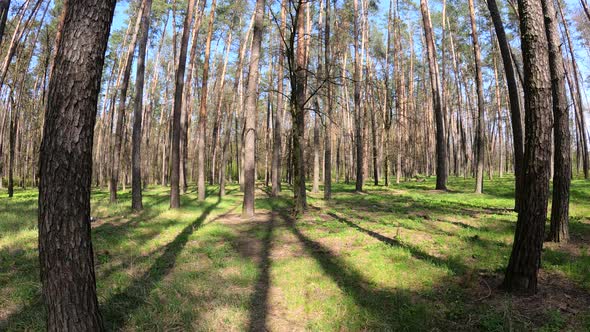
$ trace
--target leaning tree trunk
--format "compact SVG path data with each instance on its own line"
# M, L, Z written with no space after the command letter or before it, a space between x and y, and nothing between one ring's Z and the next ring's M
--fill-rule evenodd
M540 265L549 191L551 152L552 103L548 45L544 27L543 12L540 0L519 0L521 40L524 64L525 118L525 150L522 200L519 211L513 247L503 285L509 291L533 293L537 292L537 276Z
M244 195L242 213L242 217L248 218L254 216L255 184L255 164L256 142L256 124L257 110L259 71L260 51L262 40L264 17L265 0L257 0L256 2L254 27L250 55L249 71L246 94L245 107L245 130L244 137L245 143L244 176Z
M476 181L475 194L482 194L483 188L485 144L484 129L485 125L484 120L484 104L485 104L483 88L483 80L481 66L481 53L478 38L475 17L475 10L473 0L468 0L472 33L473 48L474 52L476 75L477 94L478 104L478 119L476 137L477 144L476 147L476 158L477 162L476 177Z
M0 44L2 42L5 30L6 22L8 17L8 13L10 6L11 0L0 0Z
M567 43L567 48L570 54L572 68L571 73L575 85L576 97L574 100L577 105L577 109L579 113L578 117L579 121L581 146L582 148L582 161L585 180L590 178L590 164L587 132L586 130L585 117L583 113L582 90L584 89L583 84L580 84L579 75L578 77L579 69L573 47L573 45L569 30L568 24L565 18L561 4L557 3L557 5L563 26Z
M134 103L134 118L132 138L132 209L137 210L143 209L142 200L141 154L142 126L143 96L145 73L145 62L149 29L152 0L144 0L144 9L142 13L141 26L139 46Z
M522 174L524 155L524 146L521 105L517 82L512 60L510 47L507 40L502 20L495 0L487 0L488 6L494 26L503 62L507 84L510 104L510 111L513 136L514 169L515 177L515 207L517 211L520 200L520 194L522 191Z
M47 309L47 331L100 331L104 329L99 311L95 283L94 263L90 227L90 206L93 136L104 57L116 2L115 0L69 0L66 6L52 74L49 85L42 144L40 154L39 219L39 258L44 299Z
M549 62L551 74L553 105L554 129L554 166L553 191L549 240L556 242L567 242L569 238L569 199L571 176L571 164L568 102L566 93L564 65L556 11L552 0L542 0L543 11L545 19L545 27L549 48Z

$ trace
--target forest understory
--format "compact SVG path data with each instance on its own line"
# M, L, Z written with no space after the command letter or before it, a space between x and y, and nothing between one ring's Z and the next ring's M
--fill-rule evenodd
M144 210L138 213L131 211L131 191L119 191L119 204L110 204L108 190L94 190L92 196L92 230L99 304L107 330L138 331L177 331L198 330L221 331L255 330L286 331L312 330L325 331L393 330L398 331L580 331L590 329L590 182L574 179L571 189L570 225L571 239L567 244L545 243L539 277L539 292L533 296L514 296L499 289L505 265L510 254L517 214L513 212L514 178L507 177L485 182L486 194L472 195L473 179L449 178L449 192L432 190L435 179L430 177L423 182L406 182L388 187L367 184L363 193L355 193L353 184L334 183L332 200L324 201L320 194L308 193L309 211L296 219L291 216L292 192L286 187L279 197L271 198L262 183L256 184L256 216L247 220L240 218L242 195L237 185L228 185L227 195L220 200L214 193L218 188L210 185L206 201L198 203L194 186L181 199L181 209L169 210L169 188L151 186L144 191ZM45 309L42 302L37 253L37 190L16 190L13 200L0 200L0 331L45 331Z

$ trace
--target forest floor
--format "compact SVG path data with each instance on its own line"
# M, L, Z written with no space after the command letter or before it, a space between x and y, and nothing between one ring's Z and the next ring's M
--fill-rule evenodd
M182 199L182 209L169 211L168 189L151 186L144 194L144 212L131 213L129 190L120 194L120 204L110 205L107 191L95 191L92 198L93 234L98 294L104 321L109 330L140 331L179 331L198 330L221 331L255 330L288 331L311 330L334 331L383 330L406 331L527 331L590 330L590 181L575 180L572 186L571 225L572 241L566 245L546 244L543 254L539 294L527 297L512 296L498 289L510 253L516 217L511 210L513 203L512 177L485 182L484 195L472 195L473 179L451 178L448 192L433 191L434 179L385 187L368 185L362 194L354 193L354 185L335 184L333 202L323 202L321 193L309 195L310 210L306 215L296 220L289 216L291 193L286 190L278 198L270 199L260 184L257 191L256 216L248 221L240 219L241 197L237 186L230 186L227 197L218 200L215 187L210 187L206 202L197 203L194 187ZM13 199L7 199L5 190L0 199L0 330L44 331L44 317L38 277L37 240L37 191L19 189Z

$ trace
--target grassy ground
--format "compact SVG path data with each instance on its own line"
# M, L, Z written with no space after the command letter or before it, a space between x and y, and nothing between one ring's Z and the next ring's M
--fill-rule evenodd
M590 330L590 183L579 180L573 182L571 214L572 243L565 245L547 244L544 249L539 294L531 297L513 297L498 290L502 272L510 253L516 214L512 212L512 179L507 178L486 182L483 195L472 195L473 180L450 179L450 193L433 192L434 179L384 187L367 185L366 193L355 194L353 185L335 184L333 201L325 203L319 194L310 194L310 212L296 221L288 215L291 193L286 190L280 198L270 199L261 189L257 193L257 215L250 220L239 219L241 196L237 187L230 187L228 196L219 201L212 186L206 203L197 203L194 190L182 197L182 210L168 211L168 191L164 188L149 188L144 195L145 210L138 214L130 213L130 192L122 193L119 205L109 205L107 191L96 191L92 198L93 216L98 218L93 227L98 294L104 320L109 330L142 331L231 330L301 330L344 331L369 330L421 331L426 330L536 331ZM44 330L44 317L38 278L36 214L36 190L17 191L14 199L0 198L0 330Z

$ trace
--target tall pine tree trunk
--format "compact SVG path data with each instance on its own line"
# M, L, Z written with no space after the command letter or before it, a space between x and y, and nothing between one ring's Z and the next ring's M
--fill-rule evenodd
M206 197L206 186L205 182L206 162L206 158L205 154L206 150L206 144L207 114L207 102L209 70L210 54L211 42L213 30L213 25L215 16L216 0L213 0L211 4L205 50L201 91L201 96L199 108L198 139L197 146L198 160L197 181L198 201L204 201Z
M549 48L549 62L551 74L553 105L554 129L554 162L553 191L549 240L555 242L567 242L569 238L569 199L571 176L571 164L570 147L571 141L569 129L569 119L568 104L565 83L565 75L563 58L556 11L552 0L542 0L543 11L545 19L545 27Z
M60 31L54 65L49 85L42 144L40 152L39 221L39 257L43 295L47 310L47 331L100 331L104 329L97 301L93 254L90 225L90 204L93 140L99 90L105 53L116 0L69 0L64 8L63 22Z
M476 181L475 194L481 194L483 190L484 164L485 149L485 140L484 133L485 125L484 120L485 104L483 88L483 80L481 66L481 53L478 38L475 17L475 10L473 0L468 0L472 33L472 37L476 74L477 95L478 103L478 118L476 136L476 159L477 163L476 176Z
M440 87L438 66L436 60L436 53L434 41L432 25L427 0L421 0L420 5L423 21L425 41L429 67L432 96L436 127L436 173L437 177L436 186L436 190L446 190L447 174L447 153L444 126L444 118L441 91Z
M137 63L136 80L134 102L134 118L132 138L132 209L137 210L143 209L142 200L141 152L142 130L143 96L145 73L145 61L147 50L147 44L149 31L152 0L144 0L142 16L141 31L140 29L141 38L139 42L139 51Z
M541 1L533 0L518 0L520 18L521 44L524 62L525 120L525 146L523 190L520 194L522 199L519 211L513 246L504 281L504 287L509 291L532 293L537 291L538 272L540 265L549 193L551 150L552 103L548 45L545 32L542 6Z
M510 111L513 139L514 168L515 178L515 208L518 210L522 188L524 153L524 135L522 125L522 117L520 97L514 68L509 44L507 40L502 20L495 0L487 0L488 6L494 26L503 62L510 104Z
M255 10L256 11L253 32L252 43L250 53L249 73L247 85L245 105L245 129L244 138L245 142L244 177L244 195L242 213L242 217L247 218L254 216L255 184L256 126L258 91L260 52L262 40L265 4L265 0L257 0Z
M174 209L180 207L180 157L181 118L183 103L184 80L186 67L186 62L188 43L190 33L190 29L193 19L195 0L189 0L187 4L187 11L183 26L183 33L181 39L180 49L175 78L174 105L172 116L171 149L171 162L170 183L171 187L170 200L170 208ZM165 164L165 157L162 162ZM163 178L165 176L163 171Z

